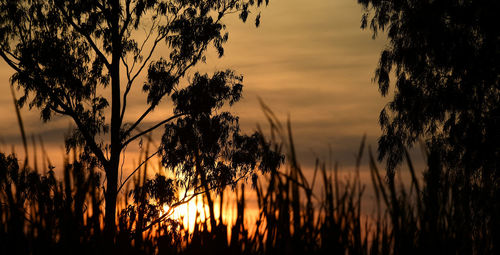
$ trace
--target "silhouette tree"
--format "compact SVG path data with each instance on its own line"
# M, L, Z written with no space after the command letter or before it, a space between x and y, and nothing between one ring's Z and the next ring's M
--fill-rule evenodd
M382 51L376 73L375 79L383 96L389 95L391 77L395 79L393 100L382 110L379 120L384 133L379 140L379 160L386 159L390 175L403 158L405 146L412 146L418 139L424 139L432 147L439 146L448 167L456 169L468 179L472 178L484 183L498 183L500 175L499 166L500 154L500 50L500 31L496 25L500 5L500 1L464 1L458 0L424 1L420 0L398 1L357 0L365 8L361 28L371 28L374 38L380 30L386 32L389 40L388 46Z
M11 80L23 93L19 100L19 105L39 109L43 120L48 121L55 115L69 116L77 126L66 140L67 149L83 145L86 149L82 158L93 165L104 169L106 176L105 209L105 231L111 239L115 234L116 199L119 188L118 177L120 157L128 144L168 123L166 130L167 137L175 130L194 125L201 129L222 126L225 130L210 130L206 138L204 131L198 131L198 136L204 137L202 147L197 153L206 153L205 148L218 148L230 154L232 150L247 151L248 162L224 163L204 160L200 167L208 168L205 178L217 180L222 184L228 183L242 168L240 163L253 163L264 159L254 136L248 137L239 135L237 119L226 113L214 115L214 111L229 103L237 102L241 96L242 78L229 71L216 73L212 79L196 74L194 80L183 90L179 84L189 69L205 59L206 49L213 44L220 58L224 53L223 44L229 39L223 19L227 14L238 13L241 20L246 21L252 6L260 7L263 0L202 0L198 1L176 0L167 1L157 0L1 0L0 5L0 55L15 72ZM125 122L128 97L138 78L147 68L147 79L143 86L143 91L147 97L147 109L132 123ZM148 115L155 110L166 97L172 97L175 110L173 115L148 128L139 129ZM247 143L236 140L229 145L214 133L231 131L235 138L253 140ZM169 55L153 62L154 52L162 42L168 47ZM173 165L169 146L162 145L163 161L169 166ZM193 156L183 150L174 155L179 159ZM138 41L137 32L145 30L144 40ZM192 134L187 132L174 135L180 137ZM259 24L261 15L257 15L255 25ZM200 154L196 154L197 162L201 161ZM197 168L198 175L206 170ZM170 124L177 119L177 124ZM199 126L209 123L207 127Z

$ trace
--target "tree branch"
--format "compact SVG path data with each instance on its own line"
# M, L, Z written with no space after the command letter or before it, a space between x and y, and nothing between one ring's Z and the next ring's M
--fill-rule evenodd
M125 67L126 67L127 83L123 97L123 103L121 113L121 120L123 121L126 105L128 93L129 93L134 81L141 72L144 67L151 57L157 45L164 37L162 39L159 35L155 40L155 42L147 58L144 62L144 63L134 76L132 78L131 75L132 73L138 58L142 52L145 45L153 33L155 26L154 22L150 30L147 35L140 48L136 55L134 56L134 60L131 67L129 69L129 64L125 61L124 57L122 57L122 61Z
M118 188L116 193L118 194L123 187L132 176L148 161L153 157L157 155L159 152L159 150L158 150L152 154L145 159L136 169L133 170L131 174L129 174L127 178L122 182Z
M88 145L92 151L96 156L104 167L106 167L108 163L108 161L104 155L102 151L97 144L90 134L86 132L87 128L80 120L76 114L71 108L67 107L64 105L58 100L56 100L60 102L57 102L60 106L65 111L68 116L72 117L80 132L81 132L85 139Z
M196 64L200 60L203 53L208 45L210 41L206 41L200 48L198 52L191 60L191 62L182 68L180 66L177 75L173 80L178 81L186 72L190 68ZM135 128L139 125L142 121L157 105L153 104L148 107L148 108L125 133L124 138ZM154 46L151 51L147 59L146 59L141 67L132 79L132 81L135 79L144 67L146 63L152 55L157 43L167 36L168 33L165 33L163 36L158 38L155 42ZM227 13L228 8L224 7L222 12L223 14L218 17L215 23L218 23ZM160 99L164 97L166 93L160 96ZM126 144L129 142L125 143Z
M58 5L56 5L59 10L61 13L73 28L83 36L87 39L88 43L89 43L96 53L101 59L108 69L109 71L110 67L110 64L106 57L98 47L92 39L90 35L86 34L81 27L76 24L73 20L66 12L62 6Z
M125 91L123 96L123 100L122 109L120 114L120 118L121 122L123 122L126 106L127 96L131 88L132 83L130 82L131 80L130 75L129 66L124 57L121 57L122 62L126 69L127 83Z
M21 72L21 70L16 63L15 63L6 55L4 50L0 50L0 57L2 57L7 64L17 72Z
M178 71L178 72L177 76L172 80L176 81L180 79L190 67L191 67L200 59L203 52L205 48L208 44L208 41L204 46L203 45L197 55L193 58L192 62L185 66L182 70L183 71ZM153 104L148 107L148 108L139 118L125 133L124 137L126 137L134 128L138 126L147 115L158 105L154 104ZM164 97L166 93L164 93L164 94L160 96L160 99Z
M132 15L130 9L131 0L127 0L125 6L126 4L126 16L125 20L123 24L123 26L120 32L120 38L123 38L123 36L125 32L126 31L129 24L132 19L131 20Z
M186 193L183 198L179 201L169 206L169 208L167 212L157 219L153 221L148 225L142 229L143 232L149 229L154 226L154 225L159 223L169 216L172 213L173 209L183 204L189 203L193 198L204 193L214 190L218 188L227 186L233 184L235 184L245 177L247 175L241 176L237 179L231 182L212 187L207 190L206 189L201 191L195 192L189 195L188 199Z
M177 114L170 117L158 123L152 127L137 134L126 141L122 144L122 146L126 146L127 145L134 140L154 130L164 124L176 118L186 115L190 114L188 113L180 113L182 114ZM131 132L127 132L124 136L125 137Z

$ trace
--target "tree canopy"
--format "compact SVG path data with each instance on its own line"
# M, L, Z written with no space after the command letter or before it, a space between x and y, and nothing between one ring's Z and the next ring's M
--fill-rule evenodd
M391 95L390 87L394 85L394 96L381 112L379 121L384 133L379 140L379 160L386 159L390 174L401 161L406 147L411 146L420 139L425 140L429 146L439 147L444 153L444 161L450 167L463 169L462 173L469 177L476 176L483 180L499 180L500 139L500 31L497 25L500 2L493 0L476 1L470 0L411 0L399 1L357 0L366 8L362 20L362 28L370 28L375 36L381 31L385 32L388 38L388 45L381 53L375 79L383 96Z
M15 72L11 80L23 93L18 101L19 105L39 109L43 120L48 121L55 115L69 116L75 122L75 128L65 141L68 149L77 146L84 146L83 162L104 169L107 181L106 198L106 226L111 237L115 228L116 196L124 183L117 183L120 159L127 145L161 127L165 128L162 144L158 150L163 159L163 163L173 171L183 171L185 189L197 189L200 182L205 183L204 191L230 184L238 178L245 178L257 165L263 170L275 169L281 160L280 156L268 149L269 145L257 134L248 136L240 134L237 117L220 110L225 105L230 106L241 98L243 78L232 71L217 72L211 77L204 74L195 74L193 79L186 79L188 86L179 85L187 72L199 62L204 62L207 49L214 46L220 58L224 53L224 44L228 39L224 18L227 14L237 14L241 20L246 21L251 11L269 2L260 0L66 0L1 0L0 5L0 55ZM147 72L147 78L141 87L147 102L145 111L129 124L125 119L129 94L138 83L137 79L142 72ZM143 126L146 117L169 97L174 106L174 114L151 126ZM168 55L154 60L155 51L161 43L168 47ZM169 185L149 185L153 187L170 187L173 182L158 179L158 183L169 183ZM260 13L255 18L255 26L260 24ZM144 37L136 36L137 31L145 31Z

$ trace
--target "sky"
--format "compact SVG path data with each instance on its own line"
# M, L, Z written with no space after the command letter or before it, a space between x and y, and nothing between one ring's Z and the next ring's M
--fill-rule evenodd
M266 128L266 120L260 106L258 98L262 99L283 122L290 118L299 158L305 168L311 168L315 157L328 158L330 147L332 158L348 169L352 166L363 134L367 134L367 143L376 149L376 141L381 132L378 123L379 112L389 99L380 96L377 86L372 81L380 52L386 43L385 38L372 39L372 32L360 30L362 7L354 0L271 0L269 6L261 9L261 24L257 29L253 23L254 13L246 24L234 17L226 19L229 40L225 47L225 55L221 59L215 58L214 49L210 49L206 64L198 65L188 76L196 71L212 73L218 70L232 69L244 76L243 99L230 110L240 117L240 124L244 132L251 132L256 129L257 123ZM9 86L9 78L13 73L5 63L0 62L0 151L10 153L13 146L18 154L22 152L21 140ZM71 124L69 119L61 117L54 118L50 123L43 123L37 110L30 111L26 108L21 110L25 128L29 135L42 137L46 148L54 162L61 161L63 153L63 138ZM145 108L145 96L138 90L133 91L127 119L132 120ZM148 120L151 124L163 117L161 107ZM135 151L131 150L128 158L133 160ZM156 57L161 56L164 51L160 48ZM145 78L140 75L139 84Z

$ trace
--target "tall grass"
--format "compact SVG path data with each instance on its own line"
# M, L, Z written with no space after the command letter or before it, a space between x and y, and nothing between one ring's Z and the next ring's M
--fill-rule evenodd
M339 167L329 167L318 159L311 179L307 178L297 159L290 122L284 127L265 105L264 110L270 124L269 138L277 150L286 155L285 166L256 180L250 190L244 181L219 191L202 192L192 199L199 199L212 208L205 212L197 212L195 219L169 218L162 205L169 204L172 208L187 201L178 199L180 191L170 189L164 174L153 174L148 163L140 164L132 178L131 185L124 186L119 206L116 243L112 252L116 254L423 254L427 253L464 254L499 254L499 183L484 187L465 179L454 170L444 168L438 151L430 148L427 154L427 165L422 178L415 169L407 152L406 162L411 178L410 185L387 179L368 149L369 167L376 208L373 214L366 217L362 207L366 185L360 181L361 161L366 150L364 137L357 154L355 173L349 178L339 177ZM104 190L102 177L97 170L79 160L77 148L65 160L62 179L58 181L51 167L39 173L38 168L19 163L15 155L0 154L0 254L104 254L102 239ZM250 197L255 198L258 214L255 219L247 217ZM234 221L223 220L228 210L235 215ZM151 157L147 143L141 162ZM186 220L195 222L193 229L186 227ZM236 208L223 207L231 199ZM218 205L219 214L215 215L214 208Z

